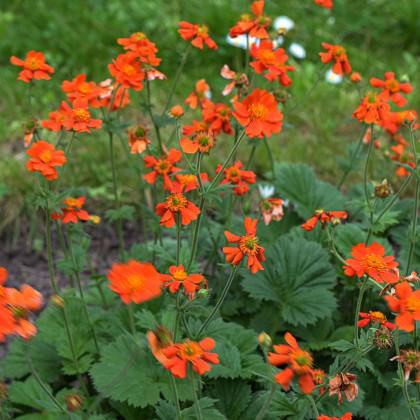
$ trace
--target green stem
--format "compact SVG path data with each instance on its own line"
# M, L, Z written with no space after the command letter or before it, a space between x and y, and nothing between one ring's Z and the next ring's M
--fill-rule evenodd
M119 212L120 210L120 205L119 201L116 174L113 146L113 136L112 132L109 132L109 141L110 153L112 172L113 184L114 196L114 200L116 211ZM120 252L120 256L121 260L125 260L125 253L123 236L122 225L121 215L118 213L117 223L117 227L119 242Z
M137 332L136 329L134 314L133 309L131 304L129 304L128 306L127 304L129 316L130 321L130 325L133 336L136 337Z
M366 238L365 243L367 246L371 237L374 223L373 219L374 217L374 211L378 202L379 198L375 196L375 200L371 209L370 216L370 224L368 232Z
M48 389L44 384L36 371L32 363L32 361L29 355L29 343L28 341L27 348L25 353L25 357L32 375L38 383L39 385L42 389L48 396L51 400L58 408L61 412L70 417L69 413L64 408L51 393Z
M180 218L181 218L179 211L176 215L176 219L177 239L176 258L176 266L179 266L180 262L181 241L181 222Z
M372 212L372 209L370 203L368 189L367 180L369 164L371 154L374 142L373 129L374 124L372 122L371 127L371 140L369 144L367 156L364 169L364 186L365 198L370 212Z
M51 227L50 214L50 210L47 205L46 212L46 236L47 244L48 264L50 277L54 291L57 296L59 296L59 293L55 280L53 265L52 256L51 235Z
M235 265L235 267L233 268L224 288L221 295L216 303L216 304L212 311L201 327L196 335L196 338L200 336L200 335L211 321L215 315L222 304L225 298L234 279L239 266Z
M315 418L318 418L319 417L319 413L314 400L311 395L307 395L307 397L309 400L313 409L315 416Z
M175 129L177 137L178 143L180 149L184 159L187 163L188 166L190 170L191 171L195 174L196 170L191 164L183 149L180 144L180 140L178 123L178 119L177 118L175 122L176 126L176 129Z
M178 69L170 92L161 115L161 117L163 117L168 108L171 101L180 76L181 74L192 46L192 45L190 42L183 56Z
M72 238L71 231L67 229L68 239L68 244L70 255L72 260L73 268L76 278L80 295L82 301L85 314L91 332L92 338L94 342L97 354L100 354L100 352L94 327L91 321L85 299L82 285L78 269L77 264L73 250L72 242Z
M58 233L60 244L62 248L66 261L67 260L69 256L68 255L67 249L61 226L57 219L55 222L56 229ZM73 276L72 274L69 274L70 284L71 288L73 288L74 290L75 286Z
M293 108L284 113L284 118L294 111L310 96L317 86L321 80L322 78L322 73L320 73L319 72L318 77L314 84L303 97Z
M65 170L66 166L67 168L68 162L67 165L65 163L62 167L62 169L58 179L57 182L54 192L54 196L56 196L58 192L61 185ZM68 161L71 148L73 140L75 135L75 131L73 131L65 152L65 157L67 158L67 162Z
M156 120L153 114L151 104L151 99L150 82L146 76L147 96L147 109L150 117L154 126L159 146L160 153L163 154L163 148L162 141L161 139L159 126L157 125Z
M180 315L183 326L186 332L187 337L191 339L193 336L190 330L185 318L183 314Z
M103 304L106 309L108 309L108 305L101 285L97 275L94 268L89 254L88 254L86 258L89 268L90 269L92 278L95 280L95 284L100 294Z
M189 365L191 390L193 398L196 411L197 419L198 420L203 420L196 391L195 382L196 382L194 372L190 363Z
M369 277L365 274L365 278L361 287L358 299L356 306L355 321L354 320L355 340L357 349L359 349L359 343L358 324L359 314L363 297Z
M251 152L249 156L248 160L245 166L245 170L249 170L253 162L254 156L257 148L257 144L254 143L252 147Z
M194 229L190 254L190 256L186 269L186 273L189 270L195 258L196 251L197 249L197 245L201 221L204 209L205 200L204 195L201 195L200 199L199 206L200 213L198 214Z
M410 124L410 137L413 153L415 164L415 169L417 177L416 180L414 203L412 231L410 241L410 245L408 253L407 261L406 266L406 271L405 275L408 276L410 272L411 265L414 247L416 240L416 232L418 216L419 198L420 191L419 166L417 158L416 146L414 138L413 130Z
M177 340L177 337L179 325L180 315L180 292L179 289L176 293L176 298L175 296L176 304L176 310L173 329L173 334L174 342L178 341Z
M241 144L245 134L245 130L244 129L238 140L232 149L225 161L223 165L218 173L214 178L207 190L207 192L210 192L216 185L219 181L223 174L224 169L226 168L230 161L232 157Z
M331 251L334 255L341 263L346 264L345 260L342 257L338 252L335 246L334 241L334 229L332 234L330 231L328 226L326 230L328 238L331 250Z
M353 155L352 154L351 158L356 158L358 155L361 146L363 142L363 139L367 130L368 126L369 125L364 125L362 132ZM340 180L337 185L337 189L340 189L346 178L353 168L348 168L343 174Z
M169 370L168 373L171 385L173 395L175 403L176 412L177 416L177 420L182 420L181 412L180 408L179 397L176 383L174 378L171 372Z
M404 396L405 399L412 418L412 420L417 420L417 417L413 408L412 406L411 408L411 403L407 388L407 381L405 380L403 371L401 365L401 363L398 363L398 371L400 378L400 379L403 383L402 389ZM395 347L397 356L401 355L400 354L399 341L399 330L397 329L395 330L394 339Z
M271 390L264 404L258 413L256 419L254 420L262 420L265 414L269 408L270 406L276 390L276 382L274 381L274 377L271 365L268 360L268 356L267 351L264 346L261 345L261 346L267 366L268 374L269 377L272 381Z
M275 181L275 165L273 155L269 144L265 136L264 135L263 141L268 153L271 165L272 171L272 181Z

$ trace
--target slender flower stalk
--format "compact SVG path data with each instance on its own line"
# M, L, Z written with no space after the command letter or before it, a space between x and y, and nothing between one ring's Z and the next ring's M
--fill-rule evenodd
M197 217L195 224L192 240L192 244L190 252L190 257L188 263L186 267L186 271L188 272L194 260L197 248L198 238L201 222L201 220L205 203L205 199L203 195L201 195L199 204L199 208L200 212Z
M94 342L97 353L100 354L100 352L95 330L91 321L87 307L86 301L85 301L83 289L79 273L77 268L77 264L73 250L72 241L72 236L70 230L67 230L68 238L68 244L69 250L73 265L73 268L77 282L79 291L83 304L85 315L91 331L92 338Z
M272 172L272 181L275 181L275 165L273 155L269 144L266 137L264 137L263 140L265 146L267 150L269 156Z
M197 333L195 338L197 339L200 335L205 329L211 321L215 315L222 304L225 298L234 279L239 266L235 265L233 269L231 271L230 275L222 292L212 311L201 327Z
M66 260L67 260L69 256L67 251L67 247L65 241L61 226L57 219L56 221L55 219L55 224L56 228L59 238L60 244L62 248ZM73 275L71 274L69 274L70 283L70 287L73 288L75 288L75 284L74 282Z
M180 409L179 397L177 388L174 376L172 374L170 371L168 371L171 387L175 404L176 412L177 416L177 420L182 420L181 410Z
M359 330L358 324L359 314L363 297L366 287L369 276L367 275L366 274L364 280L360 289L358 300L356 305L355 320L354 325L355 333L355 337L356 347L359 348L359 335L358 328Z
M203 420L196 391L196 382L195 373L192 368L192 367L191 363L189 367L191 390L192 394L196 411L197 419L198 420Z
M372 212L373 211L370 203L368 189L367 183L367 179L369 164L371 154L373 146L374 141L373 128L373 122L371 125L371 140L369 144L367 156L364 169L364 189L366 202L369 208L370 212Z
M151 98L150 82L146 76L147 104L147 110L154 126L159 146L160 153L162 154L164 153L160 132L160 130L152 111Z
M115 162L114 158L113 141L113 133L109 131L109 141L112 175L113 181L114 199L116 211L120 211L120 204L119 200L117 183L116 176ZM123 237L122 224L121 216L118 214L117 223L117 229L119 242L120 252L120 257L124 262L125 256L124 241Z

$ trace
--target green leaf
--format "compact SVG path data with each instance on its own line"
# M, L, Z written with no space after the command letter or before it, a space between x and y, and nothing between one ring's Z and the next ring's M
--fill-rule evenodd
M199 399L199 404L202 416L203 419L220 420L229 420L223 414L214 407L216 400L206 397ZM194 405L181 411L181 414L185 419L192 420L197 418L196 412L196 408Z
M217 341L215 348L211 351L218 354L220 363L216 365L212 366L211 371L207 373L207 376L211 378L216 378L220 377L225 378L238 378L241 374L241 355L238 349L234 346L229 343Z
M141 312L137 312L135 315L136 321L136 325L143 329L149 330L153 330L159 324L153 313L145 309L142 309Z
M389 227L398 223L400 222L397 218L397 216L401 213L398 211L394 211L388 210L380 220L377 223L375 218L374 217L374 222L372 226L372 232L375 233L381 233L385 232L388 228Z
M160 399L159 403L155 408L155 412L158 416L160 420L176 419L177 415L176 410L174 403L172 401L168 401Z
M280 192L281 197L288 199L295 205L295 209L298 214L304 218L309 218L316 210L321 208L331 211L338 211L343 210L345 199L342 193L336 189L333 185L318 180L313 170L307 165L302 163L295 165L287 163L276 163L275 167L276 177L275 182L276 190Z
M291 404L291 403L286 397L283 392L277 392L274 397L269 412L278 416L282 416L297 415L300 413L295 406Z
M208 394L214 399L218 400L215 404L216 408L226 416L230 420L236 420L240 419L242 413L248 405L251 399L251 386L240 380L218 380L212 387L208 389Z
M341 340L332 343L328 346L338 351L343 352L350 351L355 349L355 345L352 343L345 340Z
M314 324L317 320L331 315L336 306L336 299L330 290L334 285L335 273L330 263L328 254L319 244L307 241L301 238L293 238L286 236L278 239L266 252L265 270L255 275L246 271L241 285L253 298L273 302L281 313L283 319L293 325L303 325Z
M133 206L125 205L116 210L107 210L105 213L105 218L110 221L112 222L121 219L133 220L135 209Z

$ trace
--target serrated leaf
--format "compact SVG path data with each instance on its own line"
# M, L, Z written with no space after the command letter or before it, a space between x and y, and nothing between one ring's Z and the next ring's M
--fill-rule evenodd
M136 313L135 315L136 321L136 325L138 325L141 329L152 330L158 325L158 322L152 312L149 311L145 309L140 310L142 311Z
M372 226L372 232L375 233L382 233L391 226L396 224L400 222L397 218L397 216L401 213L398 211L394 211L388 210L380 220L378 222L374 217L374 222Z
M158 416L160 420L175 419L177 415L175 406L173 402L160 399L159 403L155 408L155 412L157 416Z
M298 408L291 404L291 403L286 397L283 392L279 392L275 394L273 399L272 404L269 411L272 414L279 416L286 416L295 415L299 414Z
M215 404L216 408L226 416L230 420L237 420L240 418L241 414L247 407L251 399L251 386L240 380L218 380L212 387L208 389L208 394L217 401Z
M211 371L207 373L207 376L211 378L216 378L220 377L225 378L236 378L240 376L241 372L241 356L238 349L234 346L218 341L215 347L212 351L219 355L219 364L212 366Z
M223 414L214 407L216 400L207 397L203 397L198 401L200 406L201 414L203 419L220 420L229 420ZM197 418L196 412L196 408L194 405L181 411L183 418L192 420Z
M62 370L65 374L70 375L74 375L78 373L76 372L82 373L87 372L89 369L91 365L93 360L93 356L90 354L86 354L84 355L78 359L78 369L76 369L74 362L71 360L67 359L63 361L63 365Z
M292 238L288 236L280 238L266 250L266 257L265 270L256 275L246 272L241 286L254 298L273 302L282 313L283 319L293 325L306 325L315 323L319 319L331 315L336 306L336 300L333 294L329 289L334 287L335 273L330 263L328 254L319 244L300 238Z
M329 346L331 348L339 351L342 352L350 351L355 349L355 345L352 343L345 340L339 340L339 341L331 343Z
M323 208L330 211L336 211L343 210L345 199L342 193L336 189L333 185L318 180L313 170L307 165L302 163L295 165L284 163L276 163L275 167L276 177L275 182L276 190L279 191L281 197L285 198L291 201L295 207L296 212L305 219L311 217L315 210Z

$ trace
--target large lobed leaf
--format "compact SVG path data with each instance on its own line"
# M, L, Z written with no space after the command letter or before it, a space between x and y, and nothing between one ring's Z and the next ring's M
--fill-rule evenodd
M257 275L246 273L242 282L242 286L253 298L273 302L281 313L282 318L287 322L293 325L303 325L314 324L318 319L327 317L331 315L336 306L336 299L330 290L335 284L335 272L329 261L328 253L318 244L301 238L293 238L287 236L278 239L274 244L267 249L266 254L267 259L264 265L265 269Z

